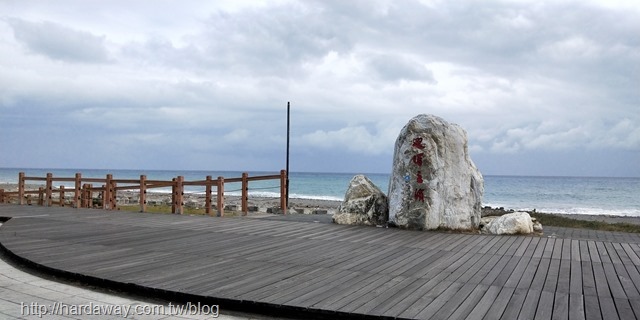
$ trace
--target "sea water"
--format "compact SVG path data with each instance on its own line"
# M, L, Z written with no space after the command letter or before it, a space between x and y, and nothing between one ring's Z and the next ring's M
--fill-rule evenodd
M577 214L595 214L633 216L640 216L640 178L570 177L488 176L484 177L485 192L483 202L483 206L501 207L518 210L536 210L542 212ZM208 174L215 179L219 176L227 178L240 178L243 172L223 171L146 170L61 169L0 168L0 183L17 183L18 173L23 172L32 177L45 177L48 171L56 177L74 177L76 172L81 172L83 177L101 178L110 173L116 179L138 179L143 173L149 180L170 180L180 175L184 176L186 181L203 180ZM355 173L314 173L292 172L289 177L290 198L299 198L329 200L342 200L351 179ZM249 194L254 196L279 197L279 180L249 182ZM387 192L390 174L366 174L382 191ZM225 193L231 195L239 195L241 187L239 183L225 184ZM186 193L204 193L203 187L186 187ZM248 172L250 176L279 174L279 172ZM58 183L67 187L72 187L73 183ZM153 191L170 192L169 188Z

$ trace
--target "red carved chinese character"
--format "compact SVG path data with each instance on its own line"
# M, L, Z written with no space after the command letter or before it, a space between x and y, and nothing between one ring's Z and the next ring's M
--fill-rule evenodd
M423 162L423 158L424 154L422 153L418 153L420 154L415 154L412 158L412 162L418 166L422 166Z
M417 189L414 194L414 200L417 201L425 202L424 195L424 189Z
M417 175L417 183L423 183L423 178L420 170L419 172L418 170Z
M415 137L412 143L412 146L419 149L423 149L425 148L425 144L423 144L423 138L421 137L417 137L416 139Z

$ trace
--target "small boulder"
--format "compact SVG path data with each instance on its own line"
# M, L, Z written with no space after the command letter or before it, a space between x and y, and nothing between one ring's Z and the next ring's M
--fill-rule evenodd
M481 230L483 233L500 235L501 234L530 234L536 231L534 227L534 221L527 212L516 212L494 217L484 217L481 221ZM535 225L536 223L541 231L542 227L536 220Z
M388 200L386 195L369 179L363 175L357 175L352 178L346 193L344 201L339 208L337 213L334 214L332 219L334 223L340 224L359 225L386 225L388 218Z

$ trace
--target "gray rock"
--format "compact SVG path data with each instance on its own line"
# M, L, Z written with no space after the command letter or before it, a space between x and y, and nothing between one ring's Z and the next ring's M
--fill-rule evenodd
M195 209L197 209L201 207L200 202L194 199L190 199L186 201L184 205L186 208Z
M357 175L352 178L350 183L343 202L339 208L337 213L333 214L333 222L338 224L361 225L386 225L388 217L388 200L386 195L369 179L363 175Z
M543 228L541 223L537 221L537 219L532 217L531 219L533 224L533 231L537 233L543 233Z
M516 212L494 217L488 217L482 218L483 227L481 231L484 233L500 235L498 234L529 234L534 232L534 224L530 215L526 212Z
M482 198L484 192L483 177L469 157L466 132L458 125L449 123L441 118L431 115L418 115L409 121L401 131L396 141L393 162L392 174L389 186L389 223L399 227L411 229L434 229L438 228L455 229L476 229L480 223Z

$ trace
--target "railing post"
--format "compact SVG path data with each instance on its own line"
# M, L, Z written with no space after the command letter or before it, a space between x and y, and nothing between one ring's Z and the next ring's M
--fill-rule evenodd
M79 208L82 206L80 201L81 195L81 173L76 173L75 176L75 185L74 196L73 205L75 208Z
M248 172L247 174L246 172L242 174L242 185L241 206L241 210L243 215L247 215L248 211Z
M110 202L110 206L111 210L117 210L117 182L113 180L112 179L110 187L111 189L110 191L111 195Z
M218 216L223 218L224 214L224 178L220 175L217 180L217 204Z
M210 176L206 176L205 189L205 214L207 215L211 215L212 199L211 195L212 187L212 176L208 175Z
M87 208L94 208L93 195L93 185L88 183L86 191L87 193Z
M141 175L140 178L140 194L139 198L140 204L140 212L146 212L146 203L147 205L146 196L146 192L147 194L146 187L146 175Z
M39 187L38 192L38 205L40 206L44 206L45 201L44 198L45 192L43 187Z
M53 185L52 187L53 179L53 174L51 173L47 173L46 178L46 206L48 207L52 206L52 197Z
M183 176L179 176L176 178L174 178L174 189L173 196L172 213L181 214L183 214L183 191L184 185L183 187L184 178Z
M4 197L4 189L0 189L0 203L4 203L5 202Z
M176 178L172 178L172 190L171 199L172 197L171 206L171 213L174 214L175 214L177 209L176 205L177 199L176 200L177 186L177 180Z
M64 207L65 193L65 189L64 185L61 185L59 191L59 205L60 207Z
M108 191L105 184L102 185L101 199L102 197L101 208L105 210L107 209L107 205L105 200L107 196ZM100 193L99 196L100 198Z
M84 184L82 187L81 198L81 204L80 204L82 208L89 208L89 201L90 197L88 194L88 184Z
M112 209L111 208L111 196L112 198L111 191L111 186L112 178L113 180L112 174L107 174L106 177L106 181L104 186L102 187L104 188L103 195L102 204L103 202L103 209L108 210Z
M281 209L283 210L283 214L287 214L288 205L287 200L286 189L287 191L287 174L286 170L281 170L280 175L280 197Z
M24 199L25 193L25 174L24 172L20 172L19 174L18 181L18 191L19 203L20 205L24 205L25 201Z

